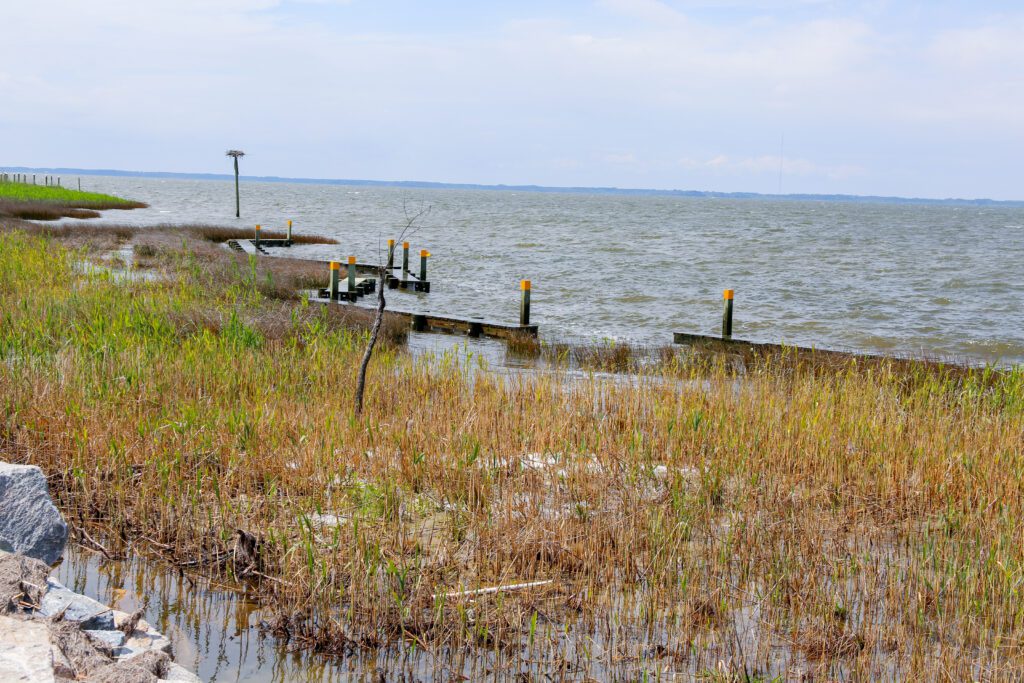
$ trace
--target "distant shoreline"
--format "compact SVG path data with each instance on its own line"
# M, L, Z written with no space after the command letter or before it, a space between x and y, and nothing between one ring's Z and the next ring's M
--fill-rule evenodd
M466 183L451 183L427 181L404 181L349 179L299 178L272 176L244 176L240 179L249 182L285 183L371 187L391 187L421 189L443 189L613 195L628 196L654 196L719 199L751 199L775 201L812 201L949 206L982 206L1024 208L1024 200L996 200L984 198L914 198L891 196L832 194L766 194L751 192L725 192L694 190L670 190L606 187L563 187L532 185L493 185ZM222 181L231 181L235 176L227 174L130 171L111 169L45 168L20 167L0 167L1 171L61 175L76 175Z

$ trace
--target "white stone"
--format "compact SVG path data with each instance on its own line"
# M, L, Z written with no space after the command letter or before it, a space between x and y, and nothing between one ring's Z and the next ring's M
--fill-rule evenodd
M190 671L175 663L171 663L165 675L161 680L166 681L170 681L176 683L201 683L201 679Z
M122 646L114 650L114 656L118 659L130 659L151 650L160 651L172 656L172 644L170 640L154 629L151 628L144 632L137 630L127 638Z
M0 550L18 553L41 560L52 565L62 557L68 533L66 523L50 498L45 477L39 467L0 462Z
M14 683L53 683L55 679L49 634L45 622L41 621L16 619L0 615L0 681Z

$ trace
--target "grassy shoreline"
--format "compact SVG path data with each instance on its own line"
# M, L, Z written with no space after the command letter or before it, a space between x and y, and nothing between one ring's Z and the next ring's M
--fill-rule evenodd
M341 656L378 651L423 656L440 676L489 670L497 677L616 678L699 676L715 681L818 677L999 679L1024 673L1024 446L1024 372L959 369L907 361L849 362L825 366L769 357L746 361L741 379L733 362L674 354L629 384L592 378L567 384L551 373L504 378L476 372L455 356L415 360L403 351L398 327L371 366L364 416L352 417L352 391L368 319L342 318L338 307L312 307L289 296L304 278L300 265L247 260L217 247L197 228L64 230L40 228L0 218L6 248L0 251L0 401L0 458L42 466L70 522L102 540L110 553L150 551L185 569L217 575L280 607L272 632L295 645ZM99 263L129 244L140 267L160 272L159 279L131 280L76 266L85 259ZM543 585L474 594L473 590L533 582Z
M12 182L0 182L0 218L4 217L29 220L55 220L66 217L75 218L98 218L101 210L145 208L148 204L100 193L87 192L49 185L40 185Z

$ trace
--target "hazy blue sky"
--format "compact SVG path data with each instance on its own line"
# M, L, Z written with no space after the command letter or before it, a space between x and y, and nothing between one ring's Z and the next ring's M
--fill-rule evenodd
M0 165L61 166L226 173L225 148L244 148L243 173L260 175L760 191L778 191L782 138L782 191L1024 199L1024 2L900 2L615 0L487 3L396 0L50 0L43 2L5 2L0 15Z

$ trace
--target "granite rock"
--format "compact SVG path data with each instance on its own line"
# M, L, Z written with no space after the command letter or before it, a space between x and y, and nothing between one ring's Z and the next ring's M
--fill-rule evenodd
M81 628L89 630L111 630L115 628L114 617L112 610L93 599L73 592L51 577L47 580L48 589L41 602L40 615L48 617L55 617L63 611L65 620L80 623Z
M55 679L49 634L45 622L4 616L0 616L0 681L15 683L53 683Z

